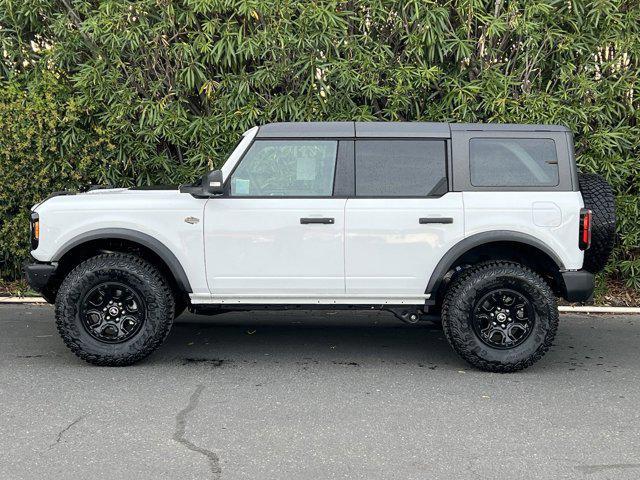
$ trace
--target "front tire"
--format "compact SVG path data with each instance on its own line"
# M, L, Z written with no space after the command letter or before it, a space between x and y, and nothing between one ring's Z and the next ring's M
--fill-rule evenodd
M482 370L502 373L518 371L534 364L548 351L556 334L558 323L558 310L556 300L550 287L539 275L528 268L512 262L490 262L470 268L452 281L445 295L442 312L442 324L446 338L455 351L470 364Z
M123 366L132 364L146 357L159 347L167 337L173 323L175 304L174 297L167 281L155 267L137 256L121 253L108 253L93 257L83 262L70 272L60 286L55 304L56 324L61 337L74 354L92 364L110 366Z

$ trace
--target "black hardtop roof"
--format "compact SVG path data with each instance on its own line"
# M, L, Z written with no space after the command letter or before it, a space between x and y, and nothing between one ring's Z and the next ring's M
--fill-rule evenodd
M518 131L531 132L569 132L568 128L560 125L505 124L415 122L364 122L339 121L335 122L291 122L271 123L259 127L257 138L390 138L412 137L427 138L449 138L452 131L493 131L514 132Z

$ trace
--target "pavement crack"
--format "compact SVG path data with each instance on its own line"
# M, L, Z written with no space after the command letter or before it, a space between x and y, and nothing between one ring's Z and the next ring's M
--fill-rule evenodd
M176 414L176 428L172 439L183 445L190 450L203 455L207 458L213 478L217 480L221 478L221 469L219 463L219 459L218 455L211 451L201 447L188 440L185 435L188 415L197 408L204 386L199 384L192 394L186 407Z
M62 429L59 432L54 443L53 443L49 446L49 450L50 450L55 446L60 443L64 434L73 427L85 418L86 414L78 417Z

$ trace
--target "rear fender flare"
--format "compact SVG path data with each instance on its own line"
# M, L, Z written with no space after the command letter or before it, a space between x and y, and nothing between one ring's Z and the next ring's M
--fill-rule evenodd
M541 241L533 236L519 232L502 230L496 231L478 233L465 238L453 246L440 260L436 266L430 278L425 291L426 294L432 294L427 303L433 305L436 301L436 295L442 283L442 279L460 257L472 249L481 245L496 242L512 242L525 244L536 248L546 254L555 262L560 272L565 270L564 264L557 254Z

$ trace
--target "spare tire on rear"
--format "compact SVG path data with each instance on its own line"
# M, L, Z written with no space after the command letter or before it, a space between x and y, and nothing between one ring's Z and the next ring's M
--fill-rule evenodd
M603 270L613 249L614 244L616 219L615 212L615 199L612 189L608 183L602 176L591 173L579 173L579 186L583 199L586 208L592 211L592 221L591 226L592 230L591 245L585 252L583 268L593 273L597 273Z

